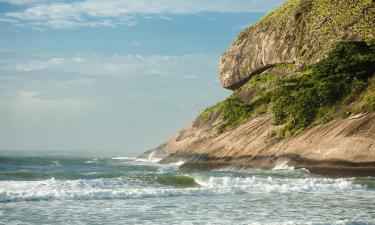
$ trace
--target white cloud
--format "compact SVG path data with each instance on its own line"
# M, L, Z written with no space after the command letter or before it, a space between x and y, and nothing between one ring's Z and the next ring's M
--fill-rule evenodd
M14 63L16 64L9 63L5 63L4 67L3 65L3 70L11 70L28 72L31 71L35 71L44 70L48 68L57 67L61 65L63 65L66 60L65 58L52 58L47 60L41 61L33 60L33 61Z
M47 0L0 0L0 3L3 2L10 4L17 5L31 5L41 3L45 3L49 1Z
M23 5L27 8L17 11L7 12L2 16L1 20L16 20L21 22L25 22L37 27L69 28L83 26L96 27L101 26L112 27L120 25L134 25L140 16L145 17L157 18L167 20L172 19L167 15L186 14L193 14L205 12L232 12L236 13L241 12L266 12L286 1L284 0L268 0L266 4L264 0L217 0L213 1L203 0L181 0L177 1L165 0L140 0L136 1L130 0L117 0L105 1L101 0L69 1L59 1L55 2L45 1L7 0L2 2L7 2L13 4Z
M49 99L40 97L38 92L26 91L20 91L16 96L13 102L14 109L20 112L45 112L53 110L72 110L76 111L82 109L84 105L84 99Z
M31 98L38 95L39 94L38 92L22 91L18 93L19 96L23 98Z
M79 76L81 75L94 77L98 76L102 77L109 76L124 77L145 75L156 76L170 76L176 78L186 79L186 77L191 77L202 73L205 68L216 68L219 56L215 54L188 54L179 56L157 55L150 55L146 56L136 55L116 55L110 56L88 55L76 55L71 57L59 58L53 58L42 60L20 61L0 61L0 68L2 68L2 74L23 74L28 76L45 74L48 75L63 75L67 73Z
M213 79L217 79L216 69L219 55L213 54L162 55L119 55L107 56L78 54L67 57L57 57L41 60L22 60L0 59L0 95L12 102L12 108L19 112L48 112L60 110L64 111L81 112L90 107L92 96L89 90L101 90L109 85L120 84L126 89L142 83L151 83L168 88L179 85L185 82L204 83ZM130 88L129 93L135 92Z

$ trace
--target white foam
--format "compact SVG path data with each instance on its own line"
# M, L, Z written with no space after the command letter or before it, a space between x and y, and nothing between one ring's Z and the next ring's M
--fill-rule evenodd
M122 157L118 156L120 157L113 157L112 160L135 160L138 158L134 157Z
M307 178L303 179L285 179L268 177L268 178L253 177L243 178L221 177L211 177L207 178L195 178L196 182L202 187L194 188L181 188L157 186L136 186L130 182L121 178L112 178L88 180L59 180L51 179L40 181L0 181L0 202L9 201L50 200L64 200L111 199L146 198L156 197L179 196L204 196L228 194L238 194L265 193L274 192L278 193L297 192L334 192L360 190L366 190L366 188L352 183L350 179Z
M115 157L111 159L114 160L125 161L129 161L144 162L152 162L151 160L142 158L130 157Z
M62 165L59 160L54 160L56 161L51 161L51 165L56 166L62 166Z
M86 161L85 163L91 164L92 163L97 163L99 160L99 158L94 158L94 159Z
M288 166L289 160L285 160L287 159L283 160L279 160L277 161L275 167L271 170L294 170L294 167Z
M127 160L139 162L148 162L157 163L163 158L158 158L154 156L156 154L153 152L149 154L147 158L128 157L125 156L113 157L112 160Z
M180 166L186 162L181 160L172 164L176 165L174 166Z
M0 181L0 202L13 201L49 200L80 200L103 199L120 199L139 198L162 197L188 195L197 195L216 194L213 192L209 193L207 190L198 188L179 188L167 187L163 188L157 187L152 188L134 187L121 183L119 179L106 179L84 180L56 180L53 178L48 180L42 181Z
M338 191L347 191L352 190L363 189L364 187L357 185L353 184L350 179L339 179L317 178L291 179L271 178L273 177L263 178L257 177L253 176L253 177L242 178L220 177L211 177L208 179L196 179L196 182L202 186L212 188L229 189L235 193L243 193L266 192L279 192L283 193L290 192L325 192L329 191L333 192Z
M148 160L153 162L157 163L163 159L155 156L156 152L154 151L152 151L148 156Z
M133 161L140 162L146 162L157 163L162 159L158 158L149 159L151 158L146 159L138 158Z
M165 164L157 164L159 165L159 169L160 173L165 174L173 172L173 173L179 170L179 166L180 166L184 163L186 162L183 161L179 161L177 162Z
M247 224L250 225L281 225L279 224L286 225L311 225L322 224L341 225L349 225L368 224L372 224L374 223L364 221L352 220L341 220L333 221L319 222L319 223L303 220L286 220L288 221L269 222L251 222Z

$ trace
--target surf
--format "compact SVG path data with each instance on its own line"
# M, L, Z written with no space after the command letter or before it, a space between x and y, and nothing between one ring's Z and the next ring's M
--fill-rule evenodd
M182 175L156 175L158 176L139 178L137 185L134 179L126 178L104 178L88 180L81 179L77 180L58 180L54 178L40 181L0 181L0 202L18 201L53 200L86 200L148 198L178 196L201 196L264 193L332 193L350 191L365 191L369 189L365 186L348 179L307 178L305 179L288 179L249 177L215 177L211 176L206 178L193 177Z

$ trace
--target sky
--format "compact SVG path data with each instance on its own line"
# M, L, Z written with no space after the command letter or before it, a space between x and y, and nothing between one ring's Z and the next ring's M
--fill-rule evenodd
M157 146L171 137L195 118L205 108L226 98L231 92L221 87L218 77L218 64L220 57L235 39L239 32L256 21L269 11L282 4L284 0L108 0L55 0L0 0L0 151L23 152L49 152L81 153L107 155L135 155Z

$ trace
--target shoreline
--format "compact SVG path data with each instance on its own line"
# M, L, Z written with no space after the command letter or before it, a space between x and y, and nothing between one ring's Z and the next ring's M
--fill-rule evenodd
M160 162L161 164L181 161L181 160L186 162L179 166L179 170L192 172L193 171L208 171L226 168L231 168L240 170L243 169L256 169L271 170L277 167L281 166L286 168L291 167L295 169L305 169L313 174L325 177L334 178L357 177L375 177L375 162L354 162L338 160L331 160L321 161L311 160L303 158L298 155L265 156L244 156L236 158L228 157L219 158L206 155L179 153L175 153L163 158Z

